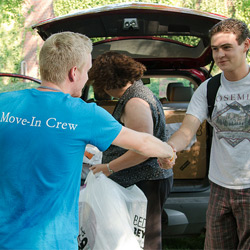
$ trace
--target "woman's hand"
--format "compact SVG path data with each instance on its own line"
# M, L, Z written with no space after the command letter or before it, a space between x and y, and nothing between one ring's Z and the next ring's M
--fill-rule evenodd
M103 174L106 174L104 175L109 176L111 174L108 169L107 166L107 164L96 164L98 165L94 165L89 168L89 169L93 171L94 175L95 174L99 172L103 172Z

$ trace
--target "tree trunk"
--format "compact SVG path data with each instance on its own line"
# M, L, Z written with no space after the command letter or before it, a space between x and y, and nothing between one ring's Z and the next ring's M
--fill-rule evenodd
M53 0L25 0L23 7L24 19L25 17L24 27L25 27L23 35L24 39L23 40L24 42L23 51L22 53L24 58L21 65L21 73L38 78L39 78L38 52L43 44L43 40L41 38L36 32L31 29L31 26L43 20L54 17L53 6Z
M202 2L202 0L197 0L196 5L196 9L199 10L200 10L200 6Z

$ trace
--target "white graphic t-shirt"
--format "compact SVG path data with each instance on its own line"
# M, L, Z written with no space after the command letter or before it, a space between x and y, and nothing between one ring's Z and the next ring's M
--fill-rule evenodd
M207 84L208 80L201 84L194 94L188 108L187 113L197 117L202 123L206 118L213 127L213 138L211 152L209 175L210 180L215 183L226 188L235 189L241 189L250 188L250 74L239 81L230 82L225 78L222 72L221 79L221 85L217 93L215 104L211 120L208 118L207 95Z

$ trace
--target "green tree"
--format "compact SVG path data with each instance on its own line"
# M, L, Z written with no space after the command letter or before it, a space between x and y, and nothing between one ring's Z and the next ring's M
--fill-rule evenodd
M21 31L23 27L24 19L22 13L22 8L23 0L0 0L0 8L2 17L0 19L0 35L1 39L0 46L0 72L19 72L22 55L22 51L23 41Z
M0 48L0 71L19 73L20 71L20 63L22 60L22 52L24 36L23 35L25 31L24 24L23 9L24 0L0 0L0 8L1 12L0 25L0 35L1 39ZM244 21L250 24L250 18L249 14L250 10L250 0L206 0L137 0L137 2L144 2L164 4L179 7L189 8L207 12L210 12L229 17L234 17ZM129 2L133 2L136 0L84 0L86 1L78 0L54 0L53 4L54 6L54 12L56 16L67 14L74 11L112 4ZM180 41L184 41L188 38L190 42L196 42L196 39L183 37Z

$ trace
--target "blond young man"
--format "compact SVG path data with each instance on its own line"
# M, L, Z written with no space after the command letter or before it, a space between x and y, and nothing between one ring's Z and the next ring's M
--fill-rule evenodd
M208 115L207 94L207 86L208 80L203 83L195 92L193 96L181 127L168 141L177 151L183 150L195 134L198 128L206 118L213 127L213 135L210 161L209 178L211 182L211 190L209 203L207 212L206 227L205 249L209 250L216 249L249 249L250 245L250 145L249 141L250 117L249 101L250 95L250 81L249 66L246 59L246 55L250 45L249 31L245 23L235 19L226 19L215 25L210 31L210 38L213 57L215 62L222 71L220 82L221 86L218 90L211 120Z
M40 53L40 70L42 82L41 86L35 89L4 93L0 95L0 141L1 145L0 160L0 249L26 249L43 250L48 249L69 250L78 249L77 241L78 231L78 203L82 162L85 147L88 143L97 146L102 152L112 144L132 150L151 157L173 157L173 150L168 144L148 134L136 132L120 125L111 115L95 104L87 104L79 98L83 88L88 78L88 72L92 64L91 56L92 46L90 39L83 35L69 32L63 32L50 36L45 42Z

